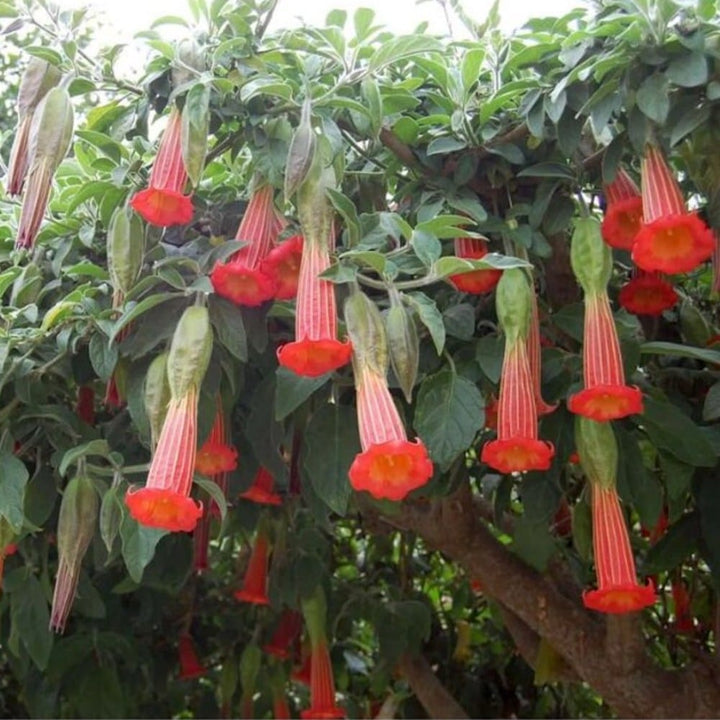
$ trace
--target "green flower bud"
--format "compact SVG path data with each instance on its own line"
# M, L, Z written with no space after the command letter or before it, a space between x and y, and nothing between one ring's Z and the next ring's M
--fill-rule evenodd
M73 132L74 115L70 97L66 89L61 87L55 87L49 90L38 106L34 114L30 131L29 150L29 160L31 168L35 163L42 161L54 172L67 154Z
M344 308L344 314L347 331L352 344L354 361L363 367L370 367L376 372L384 376L388 367L388 350L386 333L381 314L375 304L365 294L358 290L354 292L347 298Z
M151 431L151 448L156 447L164 421L169 401L171 397L170 388L168 381L167 368L168 352L159 355L153 360L148 369L145 381L144 394L144 404Z
M598 483L605 489L615 488L618 462L618 447L611 423L607 422L599 422L580 416L576 416L575 423L575 441L577 450L583 470L591 482Z
M313 166L308 176L300 186L297 192L297 205L299 219L305 243L314 243L326 246L331 235L334 215L334 211L326 193L327 188L335 188L335 174L332 167L320 168L321 161L317 154Z
M172 397L177 399L183 397L189 390L191 386L200 387L206 372L211 356L213 344L213 333L211 327L207 307L191 306L185 310L177 326L172 339L167 362L167 368L168 380Z
M110 222L107 238L107 258L108 270L113 288L126 294L131 290L141 271L144 253L144 229L141 218L128 207L120 207L114 212Z
M306 178L313 164L317 143L317 137L311 123L311 107L310 98L307 98L303 104L300 123L294 133L289 148L285 171L284 190L285 199L289 200L293 193L299 188Z
M525 338L528 332L531 314L531 290L527 275L524 270L517 268L512 268L504 271L496 288L496 309L499 321L509 344L515 343L518 339Z
M109 555L112 551L114 543L119 531L122 518L122 497L120 493L120 487L114 484L104 495L100 506L99 525L101 537Z
M612 252L602 239L600 223L595 217L582 217L576 219L571 244L571 266L576 277L587 295L605 291L612 272Z
M46 61L32 56L21 78L17 102L18 114L20 120L33 112L39 103L49 90L57 85L61 78L61 71L55 66L50 64Z
M64 491L60 507L57 531L57 544L59 556L63 558L67 558L69 562L81 562L93 536L97 519L99 502L92 478L85 475L78 475L71 479Z
M181 143L183 160L187 174L193 186L197 186L203 173L208 143L210 114L209 110L210 94L210 87L205 83L197 83L188 91L182 111Z
M206 67L205 57L202 49L194 39L190 38L184 38L177 43L176 48L176 61L172 64L171 74L172 86L176 89L194 80L192 79L205 71Z
M391 306L386 316L385 321L389 351L391 365L408 403L412 402L412 390L417 378L419 362L419 339L413 315L402 303L399 294L395 291L391 296Z

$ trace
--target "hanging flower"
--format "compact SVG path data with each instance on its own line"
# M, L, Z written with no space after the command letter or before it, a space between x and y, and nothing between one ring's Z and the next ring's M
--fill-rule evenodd
M473 294L481 294L491 292L496 286L502 274L502 270L490 269L471 270L461 273L450 275L448 279L458 291ZM457 257L465 259L481 259L488 253L487 242L485 237L475 238L463 237L454 239L454 252Z
M263 523L258 529L248 565L244 578L242 588L234 593L236 600L262 605L270 604L267 592L269 548L269 539Z
M274 479L268 470L261 466L257 472L251 486L245 491L239 495L240 498L260 504L273 505L278 505L282 504L282 500L281 496L273 491Z
M236 470L238 454L235 448L225 442L226 438L223 408L219 399L214 422L208 437L197 453L195 461L195 471L205 476L214 478L219 475Z
M275 298L279 300L290 300L297 296L303 247L303 238L299 235L294 235L271 250L263 261L261 269L275 281Z
M188 633L184 633L180 636L178 645L180 668L180 673L178 678L183 680L196 678L206 674L206 670L199 660L197 656L192 638Z
M355 490L369 492L374 498L401 501L409 492L426 484L433 475L433 465L421 440L408 441L405 429L388 387L386 376L388 365L387 345L383 323L375 304L359 291L348 299L345 308L345 319L354 350L353 364L356 381L357 408L360 440L362 451L355 458L349 470L350 483Z
M299 654L298 662L291 672L291 680L309 687L311 683L311 650L309 641L304 641L301 646Z
M604 187L607 205L601 227L603 240L612 247L625 250L631 250L638 232L642 224L643 216L642 196L635 183L623 168L618 168L615 179Z
M168 123L160 141L158 152L151 171L148 188L135 194L130 203L134 210L151 224L163 227L186 224L192 220L193 210L191 197L183 194L188 178L182 155L182 116L177 107L173 106L168 119Z
M675 631L680 634L692 634L694 630L694 623L693 614L691 608L691 599L685 583L681 580L671 582L671 593L673 600L675 618L674 623Z
M279 364L301 376L316 377L339 368L351 361L352 349L350 343L337 340L337 326L336 303L333 283L319 278L320 274L330 267L330 247L334 244L333 223L333 211L324 191L330 186L330 175L323 175L318 181L305 181L298 192L298 210L304 239L297 296L295 327L295 340L280 347L277 352ZM329 169L328 174L335 174Z
M621 288L618 296L619 304L629 312L638 315L658 316L675 305L678 300L678 296L673 286L658 273L654 272L647 272L636 268L632 279Z
M197 447L197 412L199 389L206 372L212 350L213 337L207 307L193 306L186 309L174 333L167 361L167 374L171 396L158 441L152 459L145 488L127 491L125 501L131 514L140 524L174 531L193 531L204 507L189 497L194 473Z
M532 470L548 470L555 452L552 444L538 439L537 414L530 363L527 350L530 320L532 309L531 290L523 270L514 269L504 272L499 284L496 299L498 315L506 337L497 411L497 439L486 443L482 449L481 460L502 473L518 472Z
M225 263L216 263L209 278L217 294L241 306L258 306L274 297L276 290L276 280L263 267L263 262L270 252L278 232L278 219L273 200L273 188L266 184L257 188L251 196L236 235L236 239L247 243Z
M88 385L83 385L78 388L76 406L76 415L81 421L91 426L95 425L95 413L94 402L95 396L94 389Z
M627 529L616 490L616 479L618 460L618 449L611 423L597 422L580 417L576 420L575 437L582 467L590 482L592 495L593 543L598 589L582 593L585 607L607 613L628 613L655 603L655 594L652 582L645 586L637 584L635 565Z
M643 224L635 239L632 252L632 259L640 268L650 271L655 270L669 274L688 272L710 258L715 248L715 239L712 232L696 213L687 212L680 189L660 150L655 145L647 145L641 168L643 212Z
M199 574L207 570L209 566L209 561L208 557L209 553L210 528L212 516L206 506L193 531L193 571Z
M280 659L284 660L290 657L292 646L299 637L302 627L302 616L299 612L287 609L283 613L277 626L268 644L263 646L263 651Z
M597 221L593 218L582 218L577 221L571 247L572 267L584 291L585 310L583 356L584 389L569 398L568 407L571 412L599 421L607 421L643 412L642 394L639 388L626 385L621 353L616 329L607 294L607 284L613 267L609 248L602 241Z

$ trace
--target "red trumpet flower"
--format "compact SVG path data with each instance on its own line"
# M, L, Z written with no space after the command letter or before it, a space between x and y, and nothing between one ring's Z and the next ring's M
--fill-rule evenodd
M640 268L650 271L655 270L669 274L689 272L711 257L715 246L714 234L695 213L687 212L680 189L660 150L655 145L647 145L641 168L643 213L643 224L635 239L632 251L632 259Z
M236 600L262 605L270 604L267 593L269 542L266 532L262 527L258 531L244 578L242 588L234 593Z
M633 278L621 288L618 296L619 304L629 312L638 315L657 316L677 303L678 296L672 285L658 273L651 273L636 268Z
M269 643L262 647L264 652L284 660L290 657L292 647L301 632L302 626L302 616L299 612L291 610L285 610L275 630Z
M273 491L274 479L267 469L260 467L253 481L253 485L244 492L239 495L240 498L260 504L273 505L278 505L282 504L282 500L281 496Z
M179 653L180 670L179 679L193 679L204 675L207 671L198 659L192 639L189 634L185 633L180 636L178 649Z
M193 216L193 208L191 198L183 194L188 177L182 155L182 122L181 113L174 105L168 119L168 124L162 136L156 158L151 171L148 188L137 193L133 197L130 204L148 223L163 227L189 223Z
M601 228L603 240L610 246L618 249L631 250L638 232L642 224L643 216L642 196L637 186L623 168L619 168L614 181L603 187L607 201L607 206Z
M491 292L496 286L502 274L502 270L492 269L479 269L451 275L447 278L459 291L472 294L481 294ZM463 237L454 239L455 256L465 259L482 259L488 252L486 238L473 238Z
M274 297L279 300L289 300L296 297L298 290L299 278L303 248L303 238L299 235L294 235L271 250L263 262L261 267L263 271L274 279L276 288Z

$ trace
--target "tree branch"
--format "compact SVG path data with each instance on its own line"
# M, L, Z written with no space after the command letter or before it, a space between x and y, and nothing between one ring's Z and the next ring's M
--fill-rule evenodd
M413 655L405 654L400 660L399 665L402 673L408 681L410 687L430 717L436 719L453 718L464 719L470 717L439 681L425 657L421 655Z

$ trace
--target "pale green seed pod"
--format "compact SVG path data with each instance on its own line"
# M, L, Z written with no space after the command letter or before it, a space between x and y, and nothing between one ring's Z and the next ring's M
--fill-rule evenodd
M419 363L419 338L413 314L402 303L398 294L391 295L392 302L385 319L390 362L408 404L412 402L412 390L417 378Z
M54 172L66 155L73 135L74 114L70 97L66 89L61 87L55 87L49 90L38 106L34 114L30 131L29 146L29 163L31 167L36 163L43 162Z
M575 417L575 441L577 450L583 470L591 482L598 483L605 489L615 488L618 462L618 447L611 423L607 422L599 422L580 416Z
M148 368L144 389L144 404L151 431L151 446L154 450L157 444L167 411L168 404L171 398L167 370L168 352L157 355Z
M70 480L64 491L60 507L57 531L57 545L60 558L66 558L72 564L80 564L93 536L98 515L99 502L97 493L92 479L86 475L77 475Z
M375 304L362 291L355 291L345 300L344 314L347 331L353 347L353 362L363 368L369 368L383 376L387 373L389 363L387 337L381 314Z
M592 294L605 291L612 273L612 251L602 239L600 222L595 217L583 217L576 219L571 244L571 266L576 277L586 294Z
M300 123L294 133L289 148L285 171L284 186L284 196L287 201L306 179L314 161L317 142L317 137L311 123L311 106L310 101L308 97L303 104Z
M531 314L531 290L527 275L522 268L512 268L504 271L496 288L496 309L499 321L506 336L508 343L513 343L520 339L527 338Z
M193 387L200 388L210 360L213 344L213 336L207 308L199 306L190 306L184 312L173 335L167 361L167 373L171 396L175 399L182 398Z
M133 212L128 207L120 207L115 210L111 219L107 237L107 264L111 283L114 289L120 291L125 295L133 288L142 268L145 245L143 224L138 214Z

